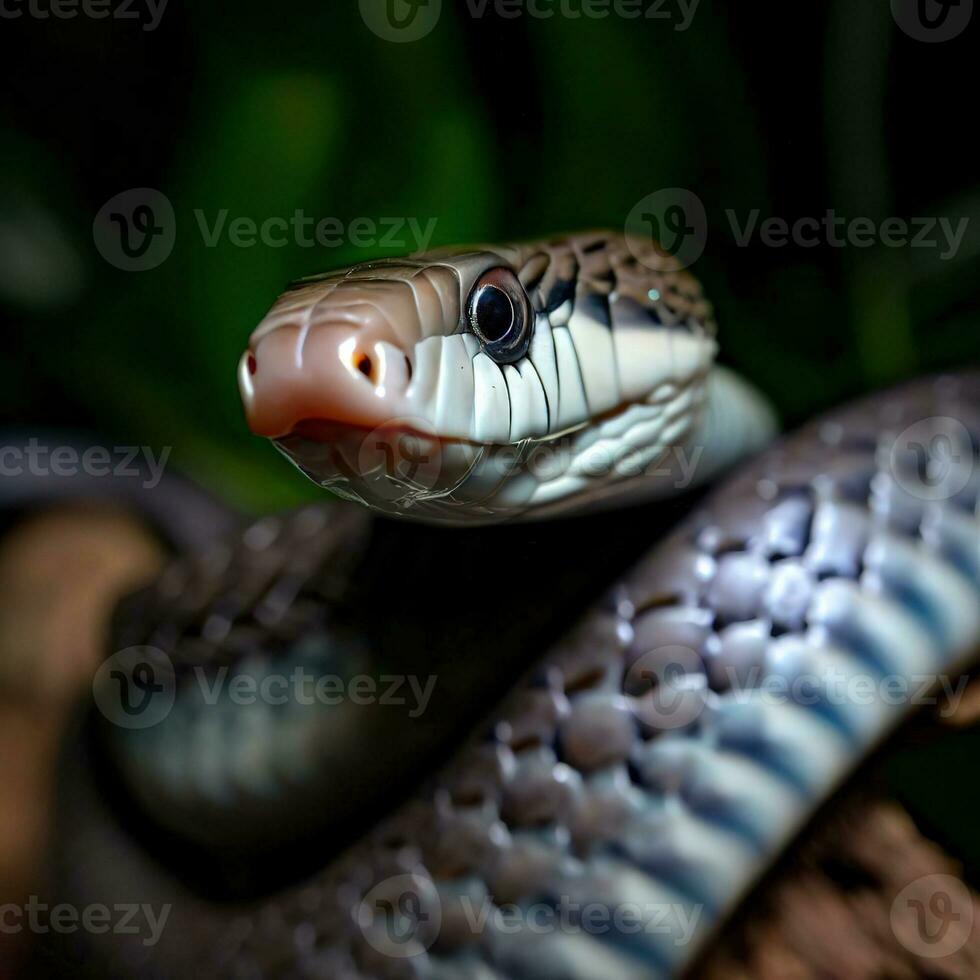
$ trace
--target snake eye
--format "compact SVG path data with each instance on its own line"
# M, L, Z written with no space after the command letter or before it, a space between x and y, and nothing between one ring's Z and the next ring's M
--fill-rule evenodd
M475 285L469 297L467 315L471 329L479 340L484 351L497 363L513 363L525 355L528 347L533 319L529 300L518 278L507 268L493 268L482 275Z

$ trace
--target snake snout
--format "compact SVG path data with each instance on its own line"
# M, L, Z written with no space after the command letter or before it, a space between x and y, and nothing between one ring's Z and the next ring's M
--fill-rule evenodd
M408 354L389 338L380 339L376 334L345 323L327 322L312 324L285 324L254 336L239 365L239 386L250 429L260 435L275 438L291 433L300 423L321 422L373 427L387 423L399 413L412 370Z

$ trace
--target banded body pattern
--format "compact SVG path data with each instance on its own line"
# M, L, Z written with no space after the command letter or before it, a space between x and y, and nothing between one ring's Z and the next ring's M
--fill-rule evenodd
M147 705L154 724L133 731L104 725L105 741L128 791L157 822L186 839L212 845L249 825L284 824L281 810L285 788L316 778L317 764L354 725L358 709L346 701L328 711L315 711L291 697L246 697L246 704L231 698L230 689L244 678L257 689L270 677L278 694L290 676L351 678L367 667L367 652L351 627L337 620L350 583L350 568L365 545L369 516L359 510L314 504L283 515L270 515L201 553L172 562L157 582L123 601L115 616L113 642L117 650L152 650L164 655L173 672L172 685L162 684L155 694L165 709L156 713L152 699Z
M520 275L529 290L537 317L526 360L503 368L510 421L507 443L522 443L521 477L504 488L503 501L542 506L569 499L611 481L641 475L669 449L685 443L704 405L704 376L715 353L712 311L696 280L648 243L603 235L578 237L553 243L521 259ZM541 467L533 466L534 442L544 435L567 438Z
M295 889L233 915L183 892L173 911L183 922L159 960L181 965L163 976L403 977L451 980L658 978L681 970L814 809L913 706L922 682L958 676L980 649L980 374L934 379L870 399L817 421L771 450L727 484L605 598L566 640L546 655L509 699L482 739L469 745L425 791L324 870ZM505 908L527 913L501 921Z
M491 414L511 418L509 430L486 439L474 430L477 441L512 442L561 433L631 403L647 400L660 385L680 384L697 368L705 368L704 349L689 339L702 340L713 355L714 324L711 309L695 279L649 243L598 234L571 238L520 249L513 262L531 298L536 320L526 361L501 371L508 395L509 412Z

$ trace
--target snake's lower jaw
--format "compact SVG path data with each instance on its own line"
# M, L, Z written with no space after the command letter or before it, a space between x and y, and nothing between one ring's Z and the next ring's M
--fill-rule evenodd
M698 454L697 466L693 476L693 484L699 484L710 480L742 459L755 454L770 444L779 431L778 419L770 402L758 390L739 375L725 367L715 364L708 377L703 411L692 434L691 442Z
M314 482L342 496L383 511L409 514L413 505L421 499L446 493L456 485L483 449L478 445L443 439L419 420L389 419L372 426L308 418L297 424L291 432L273 440L278 449Z
M731 403L719 408L743 419L742 400L730 397L734 384L715 386L703 371L688 378L683 384L661 385L644 399L624 405L588 423L546 439L528 439L513 443L484 443L444 436L423 419L393 419L373 427L306 419L274 444L313 481L345 498L394 516L438 524L486 524L560 516L677 494L696 481L704 449L696 440L706 433L700 422L712 393ZM725 460L754 448L735 437L730 424L720 434L713 425L707 433L729 439L731 445L714 450Z
M482 481L473 478L489 460L495 460L493 484L505 479L509 466L493 453L495 448L463 440L440 437L422 420L395 419L371 428L324 422L305 422L285 437L273 440L278 449L315 483L345 499L351 500L392 516L443 524L499 522L508 516L483 503L484 496L492 496L492 486L484 486L484 493L475 491ZM467 491L459 493L465 483Z

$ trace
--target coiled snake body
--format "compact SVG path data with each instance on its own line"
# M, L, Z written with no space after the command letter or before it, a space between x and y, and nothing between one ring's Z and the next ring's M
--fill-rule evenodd
M62 833L58 888L74 901L170 906L158 944L116 935L79 938L103 976L216 977L649 978L682 972L818 806L913 708L917 694L966 669L980 644L980 374L925 380L833 413L776 444L704 499L672 500L772 439L772 421L761 397L714 361L712 314L694 280L654 247L598 232L526 246L435 253L418 259L376 263L300 283L286 292L256 331L239 369L248 420L318 482L386 514L426 522L368 521L363 510L333 503L261 521L205 555L173 565L155 587L125 603L117 617L114 648L155 647L173 667L174 704L145 728L92 719L84 744L88 767L65 776L65 796L82 816L76 833ZM228 672L256 683L287 677L338 677L346 698L235 701ZM353 697L355 675L374 680L371 697ZM404 705L379 703L400 677ZM588 517L531 523L584 510Z

